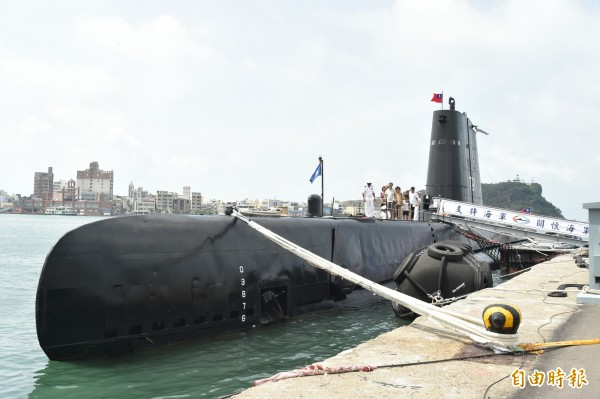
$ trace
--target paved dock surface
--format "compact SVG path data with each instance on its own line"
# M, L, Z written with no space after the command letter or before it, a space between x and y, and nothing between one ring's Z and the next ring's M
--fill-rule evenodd
M513 355L495 355L476 358L472 356L491 354L488 349L480 347L468 339L449 331L435 322L419 316L410 326L401 327L319 363L325 366L347 366L360 365L383 366L370 372L356 372L294 378L268 383L245 390L234 397L238 399L262 398L308 398L312 399L389 398L600 398L600 345L577 346L548 351L541 354ZM568 297L550 297L546 294L561 284L572 283L587 284L589 270L577 267L571 255L565 255L535 266L530 270L496 287L471 294L467 298L449 306L453 311L479 318L485 306L494 303L511 303L521 310L523 318L519 331L520 343L533 343L600 338L600 305L576 304L577 292L569 292ZM390 317L394 317L390 306Z

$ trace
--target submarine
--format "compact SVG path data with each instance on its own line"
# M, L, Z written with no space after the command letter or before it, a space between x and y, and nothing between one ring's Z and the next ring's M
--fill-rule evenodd
M59 240L48 256L43 268L36 299L36 323L40 346L51 360L83 358L105 353L109 355L140 351L222 332L240 330L312 311L325 309L359 291L356 287L314 268L301 259L281 248L236 219L228 216L196 216L155 214L107 219L82 226L68 233ZM378 283L390 281L401 262L416 248L441 240L456 238L456 233L441 224L388 222L370 219L346 219L274 217L254 217L253 221L320 256Z
M345 303L364 304L374 298L370 292L314 267L272 242L234 217L151 214L111 218L87 224L66 233L54 246L47 256L41 272L36 297L36 329L40 346L50 360L68 360L139 352L231 331L245 330L312 311L332 308ZM256 216L253 221L319 256L380 284L394 284L395 272L415 249L450 240L478 246L446 224L435 222L394 221L363 218L282 217ZM427 188L433 190L449 189L453 199L464 200L475 191L465 183L471 181L472 169L459 168L449 177L451 184L442 184L443 174L453 159L462 162L468 151L467 142L450 148L452 154L431 152L430 156ZM436 137L435 152L445 145L439 140L451 140L452 133L462 138L464 128L471 129L458 111L452 109L434 117L432 135ZM471 161L477 161L476 151Z

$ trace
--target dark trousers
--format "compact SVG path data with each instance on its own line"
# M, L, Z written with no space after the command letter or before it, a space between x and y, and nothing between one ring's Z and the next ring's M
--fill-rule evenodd
M395 211L394 213L395 207L393 202L387 202L387 209L389 212L391 219L395 219Z

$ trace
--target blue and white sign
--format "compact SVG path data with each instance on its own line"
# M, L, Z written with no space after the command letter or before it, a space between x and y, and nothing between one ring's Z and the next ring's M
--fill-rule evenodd
M445 216L462 217L470 219L503 225L521 228L528 228L543 233L550 233L561 234L580 237L584 240L589 241L589 224L581 222L554 218L502 209L444 199L440 199L437 212L438 215Z

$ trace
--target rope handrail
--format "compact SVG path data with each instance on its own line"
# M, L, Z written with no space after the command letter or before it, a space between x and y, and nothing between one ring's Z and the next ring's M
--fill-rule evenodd
M426 316L468 337L478 343L488 345L497 350L504 351L513 349L518 344L518 334L500 334L488 331L482 326L481 320L434 306L402 293L378 284L320 257L282 237L244 216L234 209L231 214L278 245L300 257L313 266L326 271L331 274L342 278L360 286L367 290L384 298L399 304L422 316Z

